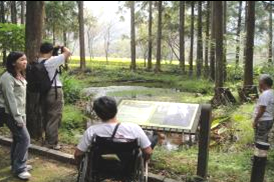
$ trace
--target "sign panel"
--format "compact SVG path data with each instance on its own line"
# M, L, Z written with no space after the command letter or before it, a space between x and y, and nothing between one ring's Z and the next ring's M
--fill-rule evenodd
M166 128L184 130L190 131L192 133L196 132L201 113L201 109L199 104L176 103L164 102L143 101L131 100L122 100L118 107L118 112L117 117L120 122L133 122L139 125L144 126L148 126L162 128Z

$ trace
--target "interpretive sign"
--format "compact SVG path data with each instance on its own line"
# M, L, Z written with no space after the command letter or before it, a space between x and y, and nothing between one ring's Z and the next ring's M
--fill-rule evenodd
M131 100L122 100L118 107L118 112L117 117L120 122L131 122L136 123L142 126L173 129L186 130L189 132L194 133L196 132L200 117L201 112L201 108L199 104L178 103L164 102L143 101Z

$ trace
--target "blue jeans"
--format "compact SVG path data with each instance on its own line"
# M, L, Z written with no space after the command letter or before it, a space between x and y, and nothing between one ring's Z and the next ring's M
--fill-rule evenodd
M15 174L19 174L25 171L26 171L26 163L28 156L28 149L30 145L30 137L27 129L26 126L20 127L17 126L15 121L12 116L8 115L8 118L6 124L10 130L12 134L13 140L13 142L11 146L11 150L10 154L11 158L11 162L12 170Z

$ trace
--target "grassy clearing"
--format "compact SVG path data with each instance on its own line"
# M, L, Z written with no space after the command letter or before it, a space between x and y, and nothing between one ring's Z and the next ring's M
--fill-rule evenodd
M82 108L77 105L78 99L84 99L79 96L81 88L92 87L97 87L117 85L146 86L154 89L127 91L120 91L109 93L108 96L135 98L141 97L147 100L168 101L194 103L202 103L207 102L212 98L214 83L204 79L198 79L183 74L175 62L161 65L163 72L158 74L144 69L142 60L137 61L138 67L137 71L133 72L129 70L130 61L125 59L110 59L109 64L105 64L105 60L96 58L92 61L87 61L87 67L93 70L89 73L74 73L74 68L79 67L79 61L77 57L70 61L71 74L63 74L66 103L64 111L63 123L60 132L60 138L62 142L72 144L77 144L80 134L84 132L85 118ZM212 141L210 150L209 167L209 182L245 182L249 181L251 168L251 158L253 154L252 141L253 143L253 130L251 127L251 114L253 110L253 103L248 104L226 107L221 107L213 111L214 123L218 126L212 132ZM151 171L174 178L178 177L183 178L194 176L196 174L197 154L197 147L186 149L182 147L175 151L168 151L160 147L156 147L151 163ZM274 176L274 152L270 150L269 161L266 173L266 182L273 182ZM230 70L229 82L225 84L231 88L233 94L237 96L237 87L241 85L241 77L230 76L235 70ZM160 91L153 88L165 88L167 91ZM220 133L216 139L215 134ZM236 76L242 75L237 72Z
M183 92L199 93L206 94L213 94L213 84L207 80L203 79L199 79L188 77L190 76L183 75L181 71L177 67L173 66L170 68L163 66L163 69L169 70L158 74L140 69L135 72L130 71L128 68L116 68L111 65L104 67L100 65L92 67L92 72L88 74L79 74L75 77L86 87L97 86L122 85L135 85L152 87L163 88L170 88L177 89Z
M207 80L192 78L183 74L177 65L164 64L162 68L164 72L157 74L149 72L142 68L142 62L138 62L138 68L136 72L133 72L128 69L130 64L129 62L110 61L108 65L101 60L95 60L87 64L92 70L91 75L79 74L75 77L82 82L85 87L92 86L129 85L144 86L160 88L172 89L165 92L156 89L148 90L121 91L109 93L108 96L133 98L143 97L147 100L172 101L180 102L201 103L207 102L212 98L213 92L213 83ZM216 131L222 133L218 139L214 138L215 132L212 132L212 141L210 150L209 167L209 182L245 182L250 180L251 162L251 158L253 154L253 149L252 145L253 139L253 130L251 127L251 114L253 110L253 103L239 106L221 107L213 111L215 123L222 122ZM197 148L185 149L181 148L176 151L168 151L160 147L156 147L151 163L151 169L153 172L176 178L177 177L184 178L196 175L197 155ZM268 165L266 173L266 182L270 182L274 177L273 170L274 152L271 151ZM241 86L240 78L229 77L230 81L225 84L231 88L233 94L237 97L237 87ZM72 65L78 67L75 61ZM234 71L230 70L231 74ZM201 95L196 93L202 93Z
M48 159L40 156L30 155L28 162L30 164L33 166L33 170L31 171L32 177L29 181L32 182L75 182L77 173L76 171L76 167L71 165L68 165L51 160ZM11 173L10 166L9 149L5 147L0 146L0 156L1 160L0 165L0 181L3 182L20 182L23 180L20 180Z
M230 127L227 133L231 132L233 136L237 136L237 141L231 141L227 139L216 145L212 145L210 149L209 164L209 182L245 182L250 181L250 174L252 166L251 159L253 155L253 149L252 145L253 141L253 130L251 127L251 119L250 114L253 109L253 104L246 104L237 108L231 109L232 111L225 112L224 108L214 111L215 117L219 117L230 116L230 119L226 123L230 123ZM170 152L157 147L154 154L152 162L153 169L156 172L172 176L176 176L185 175L192 176L196 174L197 154L197 148L185 149ZM266 172L266 182L272 182L274 178L274 151L270 150L269 159Z

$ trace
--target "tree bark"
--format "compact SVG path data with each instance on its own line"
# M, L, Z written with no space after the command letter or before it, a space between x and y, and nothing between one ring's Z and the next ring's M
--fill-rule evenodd
M84 1L78 1L79 11L79 16L78 14L79 22L79 34L80 40L79 38L80 50L80 69L83 70L86 68L85 53L85 47L84 30L84 11L83 13L84 5Z
M130 1L131 18L131 62L130 69L134 71L136 70L136 50L135 33L135 1Z
M152 23L153 19L152 14L152 3L154 2L150 1L149 2L149 19L148 34L148 58L147 69L150 70L152 69Z
M215 22L216 24L215 30L216 36L216 73L215 88L217 89L221 87L223 87L224 80L223 75L223 67L224 69L223 62L223 15L223 6L222 1L214 1Z
M26 6L26 44L26 48L25 52L29 63L35 61L37 57L42 39L43 19L44 11L44 1L27 1ZM27 92L27 110L26 108L27 116L27 127L31 137L36 139L42 137L42 119L40 109L39 94Z
M21 1L21 16L20 14L21 18L20 17L21 20L21 24L25 24L25 1Z
M247 16L248 9L247 11L248 7L248 1L245 1L245 21L244 34L245 36L244 37L244 41L246 44L247 34L247 22L248 14ZM244 48L243 57L245 61L246 59L246 48Z
M225 82L227 77L227 72L226 68L227 60L226 56L227 50L227 40L226 35L227 37L226 33L227 34L226 28L227 24L227 2L225 1L223 1L223 68L224 74L223 72L224 80Z
M180 13L179 11L180 17L180 24L179 28L180 42L180 66L184 74L185 72L185 41L184 37L185 31L184 32L185 26L185 1L180 1Z
M191 32L190 30L191 34L190 32L191 36L190 45L189 62L189 75L192 76L193 72L193 51L194 35L194 10L195 2L193 1L191 1Z
M196 63L197 67L197 77L199 78L201 77L203 61L203 51L202 34L202 1L198 1L198 22L197 27L198 25L197 30L198 30L197 33L197 59Z
M205 78L208 78L209 76L209 67L208 60L209 44L209 35L210 19L210 1L207 1L206 14L206 33L205 48L205 57L204 55L205 63L205 67L204 74Z
M215 33L215 19L214 21L215 13L214 3L215 2L211 1L211 30L210 47L210 77L212 81L215 81L215 64L216 66L215 59L215 36L216 38Z
M272 1L270 1L269 10L269 39L268 54L268 62L270 62L271 64L272 60L272 43L273 37L272 22L272 10L273 12L272 7L273 9L272 5Z
M28 61L31 62L35 60L39 51L40 46L42 39L43 20L44 10L44 1L27 1L27 5L26 24L26 52L25 50L27 58L28 56Z
M11 15L11 21L13 24L17 24L17 14L16 5L16 1L10 1Z
M53 45L57 44L56 43L55 29L55 25L53 25L52 29L53 27L52 31Z
M5 23L5 6L4 1L0 1L0 11L1 15L0 13L0 19L1 23Z
M244 86L248 86L253 85L253 58L254 40L255 22L255 1L247 1L248 6L247 9L247 24L246 29L247 27L246 43L245 47L246 51L245 61L244 78Z
M239 1L238 16L237 30L236 37L237 35L236 42L236 66L240 65L239 64L240 50L240 37L241 29L242 15L241 17L242 11L242 1Z
M162 1L158 1L158 24L157 28L158 26L157 35L157 47L156 64L155 71L156 73L160 71L161 69L161 47L162 31Z
M63 44L66 48L67 46L67 33L64 29L63 31ZM63 69L68 70L69 68L68 63L69 62L65 61L65 68ZM64 1L63 0L63 2L64 2Z
M5 17L5 5L4 1L0 1L0 11L1 9L0 13L0 17L1 23L5 23L6 22ZM2 55L2 60L3 60L2 64L4 67L6 63L7 53L6 55L6 50L3 50L2 53L3 57Z

